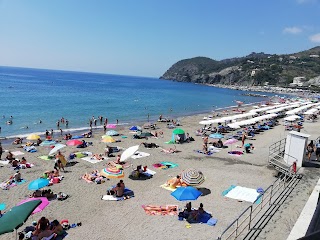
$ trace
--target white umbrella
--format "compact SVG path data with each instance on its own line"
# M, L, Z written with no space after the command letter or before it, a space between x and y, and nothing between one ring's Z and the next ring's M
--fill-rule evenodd
M54 148L49 152L49 155L52 155L59 150L67 146L63 144L56 144Z
M125 161L135 154L138 149L139 149L139 145L134 145L136 146L132 146L125 150L121 155L120 162L124 162Z

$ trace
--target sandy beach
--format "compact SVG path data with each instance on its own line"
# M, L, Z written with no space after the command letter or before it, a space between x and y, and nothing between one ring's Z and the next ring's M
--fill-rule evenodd
M239 157L228 155L229 150L244 150L236 147L242 142L235 143L220 151L209 156L193 151L202 149L202 136L195 136L195 130L201 128L199 121L203 120L204 114L181 118L181 128L196 140L195 141L175 145L179 152L172 154L168 154L161 152L160 148L147 149L141 145L139 151L150 153L149 157L128 160L132 167L124 169L125 175L123 179L126 186L134 191L135 197L122 201L107 201L101 200L101 196L105 194L107 189L118 182L118 179L112 179L101 184L89 183L80 178L85 173L97 169L103 169L108 161L115 160L115 156L94 164L76 157L76 164L66 167L66 172L60 172L65 177L59 184L55 184L49 187L54 193L63 192L71 196L64 201L52 200L42 212L32 215L28 220L18 231L22 231L27 226L44 216L51 221L55 219L68 219L70 223L82 222L82 226L68 230L68 239L155 239L216 239L225 228L251 203L247 202L242 202L222 196L222 192L232 185L236 185L256 189L260 187L265 189L276 180L273 169L268 166L269 145L286 137L287 133L281 123L273 129L264 132L255 136L255 140L246 140L252 142L255 148L251 154L245 154ZM197 208L202 202L205 210L218 220L216 226L210 226L206 224L192 224L189 228L186 221L178 221L178 216L148 216L141 205L178 205L182 210L186 203L178 201L170 195L170 191L159 187L186 168L195 168L203 172L206 181L199 187L206 189L209 194L199 197L196 201L192 201L192 207ZM258 239L286 239L318 179L316 168L302 168L303 178L288 200L280 209L261 234ZM47 147L37 147L38 152L32 153L26 152L14 145L3 145L4 149L14 151L21 150L24 154L16 157L25 157L34 167L20 170L22 176L27 182L7 190L1 190L0 201L6 203L6 211L28 196L31 192L28 188L28 183L37 178L41 177L44 170L53 170L54 160L45 161L37 157L47 154L51 150ZM128 138L114 137L122 142L108 144L125 148L145 142L154 143L166 149L174 145L164 144L172 138L172 129L167 129L167 123L159 123L157 131L163 131L163 138L133 139L128 126L122 126L116 129L122 135ZM86 140L94 144L83 150L68 146L60 151L67 157L71 152L80 151L88 151L94 153L104 153L106 143L101 143L102 128L94 132L94 137ZM146 166L157 173L152 178L144 181L128 179L129 173L138 165ZM305 124L301 132L307 133L311 135L310 139L316 139L320 134L319 122ZM0 165L1 183L16 172L6 165ZM163 161L169 161L179 165L175 168L164 170L152 167L151 165ZM15 233L8 233L0 236L0 240L5 239L14 239ZM54 139L62 138L54 135ZM6 156L5 152L2 157Z

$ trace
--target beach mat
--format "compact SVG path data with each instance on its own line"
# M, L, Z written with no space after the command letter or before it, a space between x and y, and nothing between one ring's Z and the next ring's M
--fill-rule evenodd
M127 198L121 197L116 197L112 195L103 195L101 198L101 200L110 201L121 201L131 199L133 197L135 196L125 197Z
M241 157L244 153L241 151L229 151L228 154L234 156Z
M48 161L46 160L50 160L55 159L53 157L45 155L41 156L40 156L37 158L44 160Z
M80 158L83 160L89 162L93 164L100 162L103 162L103 160L98 160L89 156L87 157Z
M178 205L167 205L163 206L147 205L142 205L142 207L147 215L163 215L161 216L167 215L171 215L173 216L178 215L178 209L179 209Z
M178 167L178 164L173 163L171 162L167 162L165 161L160 163L168 168L173 168ZM164 167L163 169L165 169Z
M150 156L150 154L149 153L141 152L137 151L131 158L134 159L136 159Z
M253 203L256 201L259 196L260 198L260 193L258 193L256 189L249 188L238 186L231 185L228 189L222 192L222 195L229 198L235 199L239 201L245 201Z
M210 155L214 154L214 152L208 151L207 155L204 151L200 150L194 150L194 152L199 153L210 156Z
M178 188L173 188L169 186L166 185L168 184L163 184L159 186L162 188L168 190L172 192L176 190Z
M12 151L14 152L10 152L15 156L23 155L26 154L20 151Z
M0 164L6 165L9 164L9 160L0 160Z

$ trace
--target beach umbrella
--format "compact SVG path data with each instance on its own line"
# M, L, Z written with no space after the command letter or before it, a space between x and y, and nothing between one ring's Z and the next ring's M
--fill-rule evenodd
M40 212L48 205L49 205L49 200L45 197L39 197L37 198L28 198L24 200L23 200L16 205L18 206L24 204L24 203L36 200L41 200L40 206L39 204L33 211L32 214L34 214Z
M181 201L196 200L202 193L200 191L193 187L189 186L185 187L180 187L178 188L170 194L178 200Z
M68 140L66 143L66 145L71 146L76 146L82 144L82 141L75 139L71 139L73 140Z
M114 129L118 126L115 124L108 124L107 123L106 128L113 129Z
M177 128L173 130L173 134L183 134L186 132L184 130L180 128Z
M36 134L32 134L28 135L26 139L29 140L36 140L40 139L40 136Z
M226 145L230 145L236 143L238 140L234 138L232 138L227 140L222 144Z
M47 140L43 141L41 144L40 142L40 146L51 146L56 144L56 142L52 140Z
M28 188L30 190L37 190L49 185L49 181L48 179L40 178L38 179L37 179L29 183Z
M122 178L124 177L124 173L123 170L119 169L115 167L108 167L110 168L105 168L100 171L100 175L101 175L107 178Z
M6 208L6 204L4 203L0 203L0 211L4 210Z
M141 127L137 126L133 126L128 129L132 131L137 131L141 130Z
M204 176L202 172L198 170L190 168L185 170L181 173L181 180L185 183L190 186L198 186L202 184L205 180Z
M213 133L215 134L211 134L210 133L209 138L216 139L221 139L225 137L223 135L218 133Z
M108 143L112 143L116 142L116 140L110 136L105 136L107 135L103 136L102 137L102 142Z
M110 130L106 132L106 135L111 136L117 136L120 134L116 131L114 130Z
M16 230L26 222L28 218L37 207L41 204L41 200L35 200L33 201L27 202L21 205L13 207L12 209L3 215L0 219L0 235L4 234L5 233L12 232Z
M139 149L139 145L134 145L136 146L132 146L125 150L121 155L120 162L124 162L125 161L135 154L138 149Z
M153 137L154 135L152 133L148 132L143 132L138 136L143 137Z
M49 152L49 155L53 155L55 153L59 150L65 147L66 147L66 145L58 143L58 144L55 145L53 149Z

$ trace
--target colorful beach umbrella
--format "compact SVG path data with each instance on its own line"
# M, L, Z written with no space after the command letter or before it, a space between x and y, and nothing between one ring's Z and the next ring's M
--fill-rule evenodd
M117 136L120 134L116 131L114 130L110 130L106 132L106 135L111 136Z
M171 193L171 195L177 199L177 200L182 201L196 200L202 193L198 190L193 187L189 186L185 187L180 187L176 190Z
M215 134L211 134L210 133L209 138L216 139L221 139L225 137L223 135L218 133L213 133Z
M173 130L173 134L183 134L186 132L184 130L180 128L177 128Z
M100 175L101 175L107 178L122 178L124 177L124 173L123 170L119 169L115 167L108 167L110 168L105 168L101 170Z
M14 207L0 218L0 235L4 234L5 233L12 232L16 230L26 222L28 218L37 207L41 204L41 200L32 200L34 201L27 202L21 205L17 206Z
M40 139L40 136L36 134L32 134L28 135L26 139L29 140L36 140Z
M114 129L118 126L115 124L108 124L107 123L106 128L110 129Z
M55 153L59 150L65 147L66 147L66 145L58 143L58 144L55 145L53 149L49 152L49 156L54 154Z
M136 146L132 146L127 149L122 153L120 158L120 162L124 162L125 161L135 154L138 150L139 149L139 145L134 145Z
M137 126L133 126L129 128L129 130L134 131L140 131L141 129L141 127Z
M40 206L39 204L33 211L32 214L34 214L40 212L48 205L49 205L49 200L45 197L39 197L37 198L28 198L24 200L23 200L16 205L18 206L24 204L24 203L36 200L41 200Z
M205 180L203 173L200 171L192 168L184 170L181 174L181 180L185 183L190 186L198 186L202 184Z
M66 143L66 145L71 146L76 146L82 144L82 141L75 139L71 139L73 140L68 140Z
M49 185L49 181L48 179L40 178L38 179L37 179L29 183L28 188L30 190L37 190Z
M102 137L102 142L108 143L112 143L116 142L116 140L110 136L105 135L103 136Z

